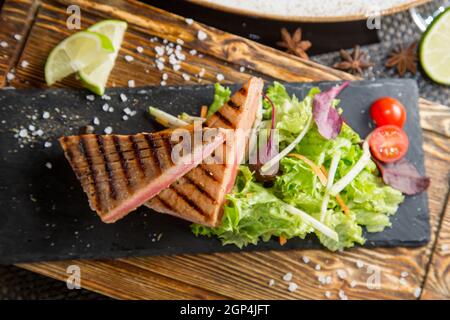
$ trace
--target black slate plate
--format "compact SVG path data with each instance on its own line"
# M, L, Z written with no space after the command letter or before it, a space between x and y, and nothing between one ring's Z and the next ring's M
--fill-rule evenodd
M183 111L197 114L200 105L209 104L213 96L213 86L203 86L158 87L110 89L107 93L111 98L108 102L96 96L95 101L89 101L86 97L89 93L84 91L52 89L48 90L0 90L0 263L7 263L80 258L102 258L224 251L239 251L233 246L222 246L217 239L197 238L191 234L188 222L165 215L156 214L145 208L141 208L115 224L109 225L103 224L89 208L86 199L56 140L60 135L77 133L79 127L91 123L96 115L101 123L95 129L101 134L106 126L111 126L115 133L126 134L161 129L146 114L147 105L155 105L175 115ZM370 133L368 111L371 101L381 96L389 95L398 98L407 107L408 119L405 129L411 142L407 157L424 173L424 160L418 110L418 93L416 83L410 80L379 80L372 82L353 82L340 96L345 118L354 129L363 136ZM367 234L367 246L421 246L429 241L429 223L427 195L423 193L417 196L408 197L392 220L393 226L381 233ZM312 236L305 240L290 240L283 248L275 240L255 246L250 246L244 250L259 250L321 247ZM43 129L44 134L25 143L15 136L18 128L30 125ZM313 84L309 83L287 84L289 91L300 97L304 96ZM121 120L125 106L138 113L127 121ZM105 103L114 108L113 112L102 112L102 107ZM316 84L325 89L335 84L325 82ZM43 119L44 110L50 113L50 119ZM121 92L127 96L128 101L123 102L120 97ZM44 147L45 142L52 142L52 147ZM46 163L51 163L51 170L46 167Z

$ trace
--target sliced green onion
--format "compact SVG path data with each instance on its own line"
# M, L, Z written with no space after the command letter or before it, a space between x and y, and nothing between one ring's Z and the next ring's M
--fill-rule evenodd
M149 111L150 115L154 117L157 122L166 127L181 127L189 125L190 124L186 122L182 120L181 120L174 116L159 109L149 106Z
M330 197L330 190L333 184L335 175L341 156L339 152L338 152L333 155L333 157L330 166L329 173L328 173L326 189L324 198L321 207L321 213L320 222L324 222Z
M178 118L188 123L200 122L204 123L202 122L206 121L206 118L194 116L192 116L184 112L178 117Z

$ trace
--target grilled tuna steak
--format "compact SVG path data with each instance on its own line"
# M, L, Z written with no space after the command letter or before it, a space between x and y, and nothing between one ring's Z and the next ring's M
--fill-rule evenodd
M208 133L214 137L207 142L194 144L192 140L193 148L181 156L178 160L172 157L172 152L180 140L173 141L174 131L182 129L166 130L155 133L142 133L134 135L97 135L91 134L76 136L68 136L60 138L60 143L64 150L65 155L81 183L83 190L88 196L90 206L92 210L96 211L102 220L107 223L113 223L149 200L200 163L204 158L208 156L219 146L223 145L226 137L225 130L203 128L203 134ZM187 139L193 139L193 127L188 127L184 129L187 134Z
M170 214L194 222L209 226L219 226L222 217L224 198L226 194L230 192L234 184L238 166L245 153L245 146L249 132L255 120L256 112L260 102L263 85L262 79L253 77L238 91L214 114L206 121L205 125L212 128L242 129L233 136L237 143L229 144L224 144L223 156L235 159L224 164L200 164L159 194L145 205L159 212Z

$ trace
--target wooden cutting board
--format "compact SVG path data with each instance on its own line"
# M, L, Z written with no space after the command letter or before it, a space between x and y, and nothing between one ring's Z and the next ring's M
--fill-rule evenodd
M250 299L254 298L277 299L323 299L325 291L330 291L333 298L338 298L338 291L342 289L350 299L379 299L450 298L450 249L450 207L449 203L450 145L450 108L420 99L421 125L424 131L427 173L432 179L429 195L432 235L430 243L425 247L413 249L400 248L390 249L356 249L334 254L323 250L295 250L283 252L272 251L261 253L225 253L125 259L110 261L69 261L18 265L60 280L66 280L69 275L66 271L69 265L78 265L81 269L81 286L116 298L153 299ZM135 80L137 86L160 83L162 74L154 65L156 43L148 40L156 36L174 42L178 39L183 40L185 51L195 49L204 56L187 56L180 71L164 70L169 76L168 84L191 84L200 82L196 76L203 67L206 72L200 83L216 83L216 74L223 74L226 82L241 82L253 73L268 80L303 81L354 79L351 75L316 64L194 22L190 26L183 18L134 1L114 1L112 6L109 1L56 1L6 0L0 15L0 40L8 43L7 47L0 46L0 85L11 85L18 88L33 87L44 87L43 68L46 57L54 45L73 32L66 28L67 10L68 5L78 5L81 9L81 23L84 28L97 21L111 18L125 20L130 24L109 83L110 86L126 86L129 80ZM292 272L294 281L300 285L296 292L290 293L281 277L287 272ZM380 278L379 289L366 285L375 272ZM320 284L318 276L332 276L332 284ZM67 79L60 86L77 86L75 79ZM207 34L206 40L200 41L197 37L199 29ZM345 280L338 277L338 270L346 270ZM129 63L124 60L125 55L133 55L134 61ZM275 279L276 283L272 288L268 286L269 279ZM191 75L189 82L184 80L182 73ZM136 46L143 46L143 54L137 53ZM304 257L310 258L308 264L303 261Z

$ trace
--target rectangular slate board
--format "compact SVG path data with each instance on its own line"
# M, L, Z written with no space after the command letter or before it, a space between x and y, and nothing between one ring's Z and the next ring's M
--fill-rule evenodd
M86 98L89 92L81 90L55 89L0 90L0 264L82 258L88 259L228 251L240 251L235 246L222 246L219 240L193 236L187 222L167 215L157 214L146 208L141 208L114 224L104 224L89 208L87 200L56 139L62 135L77 134L80 127L91 124L94 117L99 117L100 125L96 127L96 133L103 133L104 127L111 126L116 134L131 134L162 129L146 115L147 106L153 105L173 114L184 112L198 114L200 105L209 105L212 100L214 90L212 85L200 86L152 87L134 88L116 88L107 90L110 100L104 100L97 96L93 102ZM354 82L340 95L341 103L346 121L364 138L371 130L368 112L371 102L382 96L391 96L400 100L407 108L408 120L404 129L411 140L407 157L424 175L424 159L418 109L418 92L416 83L411 80L377 80ZM367 234L366 247L421 246L428 242L430 237L427 194L423 193L417 196L407 197L395 216L391 218L392 226L381 233ZM321 248L313 236L304 240L298 239L289 241L282 248L275 239L243 250L283 250L297 248ZM302 98L314 84L324 89L336 84L331 82L287 84L288 91ZM30 125L43 130L43 135L24 140L17 136L17 131ZM126 107L138 111L135 116L126 121L121 120ZM113 108L114 112L104 112L101 107L106 103ZM124 103L120 97L121 92L129 99ZM44 119L42 114L46 111L50 113L50 118ZM51 142L51 147L45 147L45 142Z

